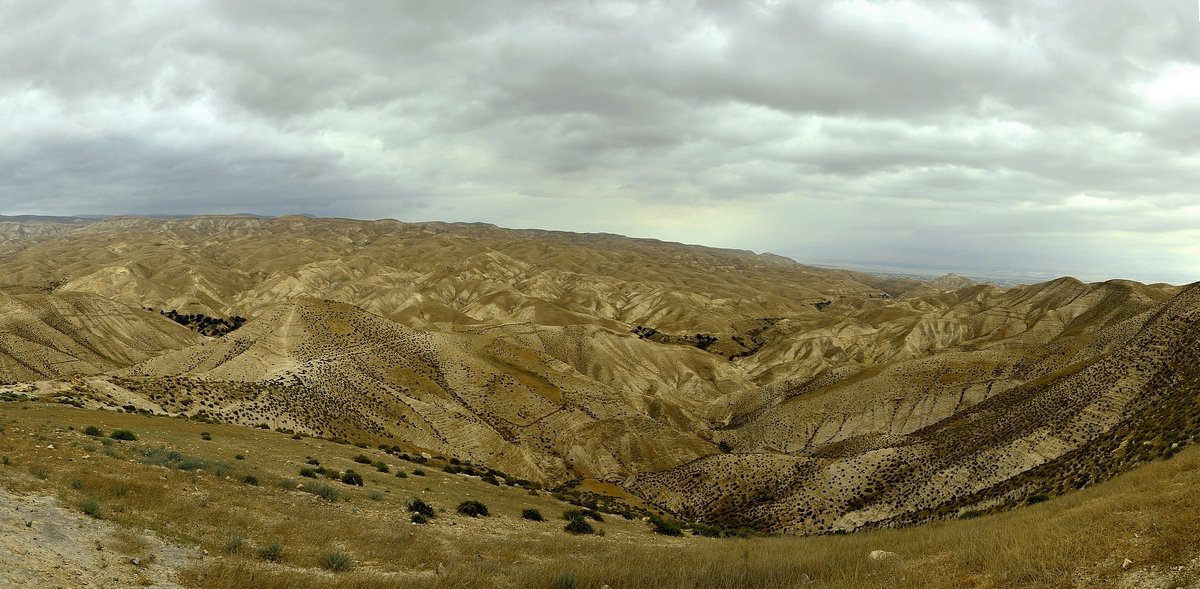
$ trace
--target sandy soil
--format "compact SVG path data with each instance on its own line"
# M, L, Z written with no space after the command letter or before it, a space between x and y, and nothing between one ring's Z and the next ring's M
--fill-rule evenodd
M175 571L197 556L194 551L166 543L150 532L134 532L60 506L55 498L47 496L17 496L0 487L0 588L23 588L38 589L71 588L155 587L164 589L181 587L173 581Z

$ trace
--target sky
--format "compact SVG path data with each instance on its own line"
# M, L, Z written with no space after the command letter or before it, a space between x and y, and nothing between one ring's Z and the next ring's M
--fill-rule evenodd
M0 0L0 214L159 214L248 213L485 222L506 226L612 233L779 253L803 262L976 275L1115 277L1182 283L1200 280L1200 8L1194 0L1111 1L781 0L663 2L557 1L108 1Z

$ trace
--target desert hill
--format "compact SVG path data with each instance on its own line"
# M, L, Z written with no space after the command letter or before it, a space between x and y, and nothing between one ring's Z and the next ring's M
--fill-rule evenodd
M26 355L8 362L13 380L63 379L36 389L73 403L226 422L455 457L560 488L603 480L687 520L812 534L909 523L1013 506L1032 496L1069 492L1192 442L1189 420L1163 427L1166 398L1185 417L1194 374L1180 370L1193 343L1196 289L1116 280L1090 284L1069 278L1009 289L948 279L931 283L809 267L781 257L615 236L504 229L488 225L330 219L226 217L175 219L125 217L61 224L65 229L4 241L0 263L13 319L74 336L21 336ZM221 337L204 337L144 308L251 320ZM104 312L76 312L71 320L22 311L30 302L61 309L67 300L107 306ZM1120 460L1086 459L1096 448L1125 453ZM12 327L12 334L35 333L35 327Z
M0 295L0 381L11 382L37 380L99 373L131 365L169 350L180 349L197 343L202 339L189 330L155 314L99 296L80 293L65 293L56 295Z

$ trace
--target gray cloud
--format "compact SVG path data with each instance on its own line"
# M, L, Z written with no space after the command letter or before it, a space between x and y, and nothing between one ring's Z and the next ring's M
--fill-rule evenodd
M0 213L143 213L246 212L486 221L512 226L612 232L773 251L801 259L926 268L1188 281L1200 278L1200 134L1200 39L1194 6L1182 3L884 0L693 2L255 2L194 0L183 4L0 2L0 133Z

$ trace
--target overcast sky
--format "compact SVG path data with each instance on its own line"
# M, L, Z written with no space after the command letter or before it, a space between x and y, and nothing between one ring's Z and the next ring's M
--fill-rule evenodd
M1086 279L1121 277L1178 283L1200 280L1200 17L1195 0L1115 1L750 1L648 2L396 1L358 2L233 0L160 2L0 0L0 214L253 213L491 222L502 226L597 231L775 252L798 260L982 274L1074 275Z

